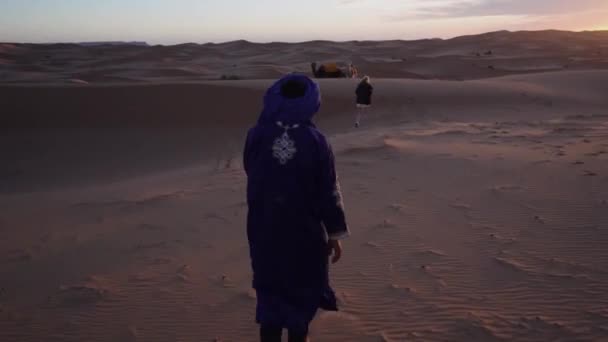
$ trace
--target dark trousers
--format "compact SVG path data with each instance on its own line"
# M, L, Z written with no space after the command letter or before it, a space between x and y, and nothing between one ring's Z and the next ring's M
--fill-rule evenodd
M262 326L260 329L260 338L261 342L281 342L283 328L267 327ZM307 334L294 334L291 330L288 334L288 342L307 342Z

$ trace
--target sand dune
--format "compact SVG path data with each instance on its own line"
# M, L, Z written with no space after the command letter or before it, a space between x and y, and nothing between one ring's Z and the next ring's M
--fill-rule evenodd
M345 241L345 258L330 271L343 311L319 314L312 327L312 338L316 341L600 341L608 336L608 75L594 54L607 44L605 33L498 33L447 40L282 44L259 45L243 41L220 44L156 47L116 46L84 47L72 45L40 46L2 44L0 48L0 219L0 341L256 341L257 332L253 319L255 294L250 288L250 270L244 225L246 215L245 184L240 155L246 129L255 122L269 79L229 81L200 80L235 70L249 78L268 77L299 68L306 71L307 59L359 55L354 60L366 69L392 78L374 77L375 104L358 129L352 128L354 80L320 80L324 102L316 122L329 135L336 157L353 237ZM585 57L564 70L532 73L573 56ZM496 64L494 78L487 69L461 68L465 60ZM478 57L469 53L491 49L494 55ZM49 53L50 61L38 64ZM389 60L402 55L406 61Z
M456 80L488 78L506 75L544 71L608 69L608 35L606 31L576 33L559 31L513 32L502 31L480 35L463 37L446 40L432 39L413 41L386 41L380 42L358 41L341 42L317 41L292 44L282 43L261 44L244 41L237 41L219 44L184 44L171 46L105 45L85 46L74 44L36 45L20 44L0 44L0 83L70 83L69 80L76 79L92 83L211 80L218 80L223 76L244 79L274 78L286 72L310 72L310 63L314 61L354 62L361 72L383 78L447 79Z

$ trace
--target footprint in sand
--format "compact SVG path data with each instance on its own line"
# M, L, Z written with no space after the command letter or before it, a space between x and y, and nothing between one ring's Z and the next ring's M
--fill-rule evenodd
M458 203L452 203L454 204L450 204L449 206L455 209L461 210L464 211L469 211L471 210L471 206L466 204Z
M442 251L433 249L427 249L418 253L420 254L420 255L429 257L438 258L442 258L447 256L447 254Z
M526 266L514 260L508 258L502 257L492 257L492 260L496 263L500 265L504 268L514 271L522 273L527 273L526 268Z
M375 248L379 248L383 247L381 245L377 243L372 241L369 241L364 244L364 245L370 247Z
M92 284L87 284L83 285L61 286L55 298L59 304L68 306L81 305L93 304L103 300L109 296L109 290L100 287Z
M191 273L191 269L189 265L185 264L184 264L177 270L176 279L182 282L189 282L190 277Z
M389 289L393 290L398 291L401 293L412 294L416 292L413 288L407 286L403 286L398 284L393 283L389 285Z
M542 316L537 316L533 318L522 317L519 321L518 325L519 325L523 328L530 330L534 330L540 332L549 330L554 332L554 328L560 330L571 338L573 337L571 333L568 333L564 324L557 322L552 322L548 319Z
M382 223L376 225L377 230L378 229L382 229L395 228L398 226L389 219L384 219Z
M395 203L396 204L392 204L388 205L388 208L396 212L403 212L405 208L405 206L401 204Z
M226 274L223 274L213 280L217 284L221 287L226 288L232 288L236 287L236 286L231 278Z
M470 205L465 204L461 203L452 203L454 204L449 204L449 206L461 212L463 216L467 219L472 219L471 213L472 209Z
M444 252L433 249L427 248L422 250L411 253L409 258L417 263L422 265L419 270L428 270L430 265L443 260L448 256Z
M178 281L183 283L187 283L189 282L189 278L185 275L181 274L177 274L176 276L176 280L178 280Z
M9 251L8 260L10 262L27 262L33 260L34 256L32 252L30 250L26 249L17 249L19 250L14 250L10 252Z
M437 291L441 291L443 289L447 288L448 286L445 280L440 276L434 273L431 268L427 265L422 265L421 267L420 265L420 270L423 275L431 279L435 282L436 286L435 290Z
M203 217L207 220L217 220L226 223L230 223L230 220L216 213L206 213Z
M516 243L518 241L514 238L511 238L502 236L496 233L490 233L489 236L491 239L501 244L508 245Z

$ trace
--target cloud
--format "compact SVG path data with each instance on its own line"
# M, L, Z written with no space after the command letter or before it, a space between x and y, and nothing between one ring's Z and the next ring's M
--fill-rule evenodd
M608 1L604 0L490 0L435 0L433 1L427 1L423 4L416 6L393 17L396 19L410 19L415 18L422 19L445 18L455 18L489 16L545 16L563 14L573 14L593 10L604 10L608 9Z

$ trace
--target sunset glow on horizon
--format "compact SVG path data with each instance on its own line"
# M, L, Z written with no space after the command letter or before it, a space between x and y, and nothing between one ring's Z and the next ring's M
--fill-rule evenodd
M543 29L588 30L608 29L608 0L580 0L575 2L567 0L443 0L430 1L426 0L311 0L304 2L227 0L220 2L185 0L177 2L162 0L99 1L91 0L72 1L68 0L4 0L0 6L0 42L47 42L133 40L164 44L187 42L216 42L240 39L260 42L279 41L293 42L318 39L335 40L365 40L443 38L500 30L538 30Z

